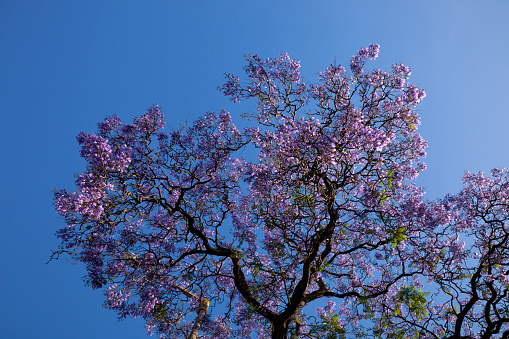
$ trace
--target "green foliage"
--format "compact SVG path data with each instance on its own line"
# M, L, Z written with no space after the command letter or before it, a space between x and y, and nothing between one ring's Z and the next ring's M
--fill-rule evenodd
M335 315L329 314L330 315L321 314L321 322L318 326L318 330L319 330L321 334L323 339L342 339L346 338L346 331L339 323L339 315Z
M430 269L435 270L440 261L441 260L445 258L445 249L443 249L439 252L441 253L434 259L428 260L428 263L430 267ZM460 279L462 279L464 278L460 276Z
M231 258L235 258L235 257L241 260L244 258L244 254L242 253L240 249L236 248L234 248L233 250L232 248L232 253L230 255Z
M430 293L428 292L424 292L420 289L416 291L415 287L404 286L398 293L394 298L395 304L394 315L398 315L401 311L401 306L404 305L408 308L409 312L415 315L418 321L422 321L422 316L427 316L427 312L426 308L427 302L425 297Z
M393 170L389 170L387 173L387 177L381 182L382 187L386 186L385 187L378 195L379 202L382 206L389 200L389 196L387 194L387 189L389 189L389 190L393 188L393 184L392 184L394 172Z
M361 303L363 307L363 311L367 319L371 320L372 319L375 317L375 314L372 309L370 305L369 299L365 297L359 297L358 299L360 303Z
M387 234L388 233L391 237L389 238L390 244L391 242L392 247L396 247L400 242L407 240L407 238L404 234L404 233L406 230L406 228L404 227L398 227L397 229L393 230L388 230Z
M405 336L405 331L403 330L397 330L394 332L388 333L386 338L389 339L408 339Z
M163 303L156 303L153 310L153 314L154 320L159 321L167 321L168 319L168 315L166 311L166 306L168 303L168 301L164 301Z
M308 194L302 193L300 189L295 188L292 193L291 199L295 206L301 208L306 207L304 208L313 209L314 205L314 201L312 193Z
M339 235L346 235L348 232L346 228L350 225L349 224L345 224L345 226L338 229L338 231L337 231Z
M411 130L413 130L415 127L414 123L413 125L414 117L410 117L409 119L408 117L408 128Z
M457 308L457 306L452 306L454 307L448 307L446 310L446 314L450 314L456 316L458 315Z
M318 270L321 272L326 268L328 268L332 265L330 263L326 263L322 265L321 265Z
M261 263L259 258L257 257L256 256L253 260L253 264L254 266L252 275L256 278L261 270L264 268L264 265Z

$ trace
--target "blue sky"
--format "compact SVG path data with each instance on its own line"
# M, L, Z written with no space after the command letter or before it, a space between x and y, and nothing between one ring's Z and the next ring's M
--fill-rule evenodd
M276 57L281 51L300 61L305 80L314 81L319 70L336 61L346 65L359 48L376 42L381 45L380 57L372 66L385 68L398 61L412 67L412 82L426 90L427 96L419 108L422 121L420 131L429 144L426 170L417 181L426 188L430 199L459 191L463 171L488 171L493 167L509 167L509 111L506 102L509 97L509 2L504 0L354 1L325 0L315 1L127 1L47 1L1 0L0 5L0 208L1 212L0 261L0 336L6 338L138 338L146 336L141 319L117 322L115 313L102 308L103 294L84 287L81 277L85 274L84 267L61 260L47 264L51 250L59 245L53 233L64 225L52 208L52 188L73 188L74 174L84 170L84 162L79 157L75 136L81 131L93 132L105 115L117 114L126 122L145 111L153 102L162 106L169 124L176 126L183 120L192 120L208 111L229 110L235 121L244 108L228 102L215 87L222 84L224 72L241 74L244 54L255 53L263 57Z

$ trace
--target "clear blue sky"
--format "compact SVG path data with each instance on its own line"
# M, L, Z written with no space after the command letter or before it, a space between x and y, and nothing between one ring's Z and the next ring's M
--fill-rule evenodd
M418 181L427 188L429 199L459 191L463 171L488 171L493 167L509 167L509 110L506 103L509 98L509 2L505 0L351 1L330 0L308 1L169 1L102 1L0 0L0 228L0 338L145 338L143 320L117 322L115 313L102 308L103 294L83 286L84 267L61 260L45 264L58 242L53 233L64 225L52 208L52 188L73 188L74 173L84 171L84 162L79 157L75 136L81 131L94 132L97 122L107 115L116 114L128 122L155 102L162 106L171 125L178 125L179 121L196 118L207 111L229 109L235 119L243 110L228 102L216 88L223 80L223 72L241 74L244 53L256 53L263 57L273 57L284 51L300 61L305 79L314 81L317 72L333 62L346 64L359 47L377 43L381 45L380 59L373 65L386 68L396 61L412 66L412 81L426 90L427 96L420 108L422 120L421 133L429 143L427 169Z

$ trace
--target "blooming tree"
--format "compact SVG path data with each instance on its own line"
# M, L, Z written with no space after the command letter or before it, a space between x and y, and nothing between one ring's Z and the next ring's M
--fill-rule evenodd
M105 306L118 312L120 318L144 316L149 333L157 332L161 338L452 338L509 338L509 284L508 211L509 183L507 170L494 170L491 177L466 173L464 189L457 195L432 202L423 199L423 191L414 181L423 169L426 143L416 131L420 121L415 109L426 93L408 82L410 67L395 63L390 70L365 70L366 61L377 58L379 45L369 45L352 58L348 70L341 66L330 66L320 73L317 84L307 84L299 74L300 64L284 53L274 59L262 59L255 55L246 56L247 82L228 74L221 90L235 102L250 99L257 101L256 110L246 115L251 126L241 131L236 128L228 112L209 113L188 126L166 133L162 131L165 118L157 105L127 125L114 115L99 123L97 134L80 133L81 156L88 162L86 172L77 176L77 191L55 190L55 207L68 225L56 233L63 243L53 258L66 254L86 265L88 285L105 290Z

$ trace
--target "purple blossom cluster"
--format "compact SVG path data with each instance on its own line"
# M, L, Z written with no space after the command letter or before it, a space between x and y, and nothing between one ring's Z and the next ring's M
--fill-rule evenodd
M77 175L75 191L55 190L55 207L67 225L56 233L63 243L54 256L66 254L86 265L88 285L105 290L105 307L116 311L120 317L144 317L149 335L156 332L160 338L190 337L195 338L504 338L509 336L509 268L509 227L509 169L494 169L490 175L465 173L462 192L436 201L427 201L414 181L425 167L426 143L418 133L420 120L415 109L426 93L409 82L410 67L395 63L390 70L365 70L366 63L378 57L378 44L361 49L351 60L349 70L338 64L319 72L317 84L307 84L299 74L300 64L285 54L271 60L252 55L246 56L247 83L228 73L221 91L233 101L255 100L255 123L241 131L232 122L232 117L227 111L211 112L180 129L163 132L164 118L161 108L155 105L126 125L115 115L99 123L97 134L79 133L80 154L88 163L85 173Z
M359 75L361 72L367 60L374 60L378 57L379 51L379 45L370 45L366 48L362 48L358 51L357 55L353 56L350 63L350 69L354 75Z

